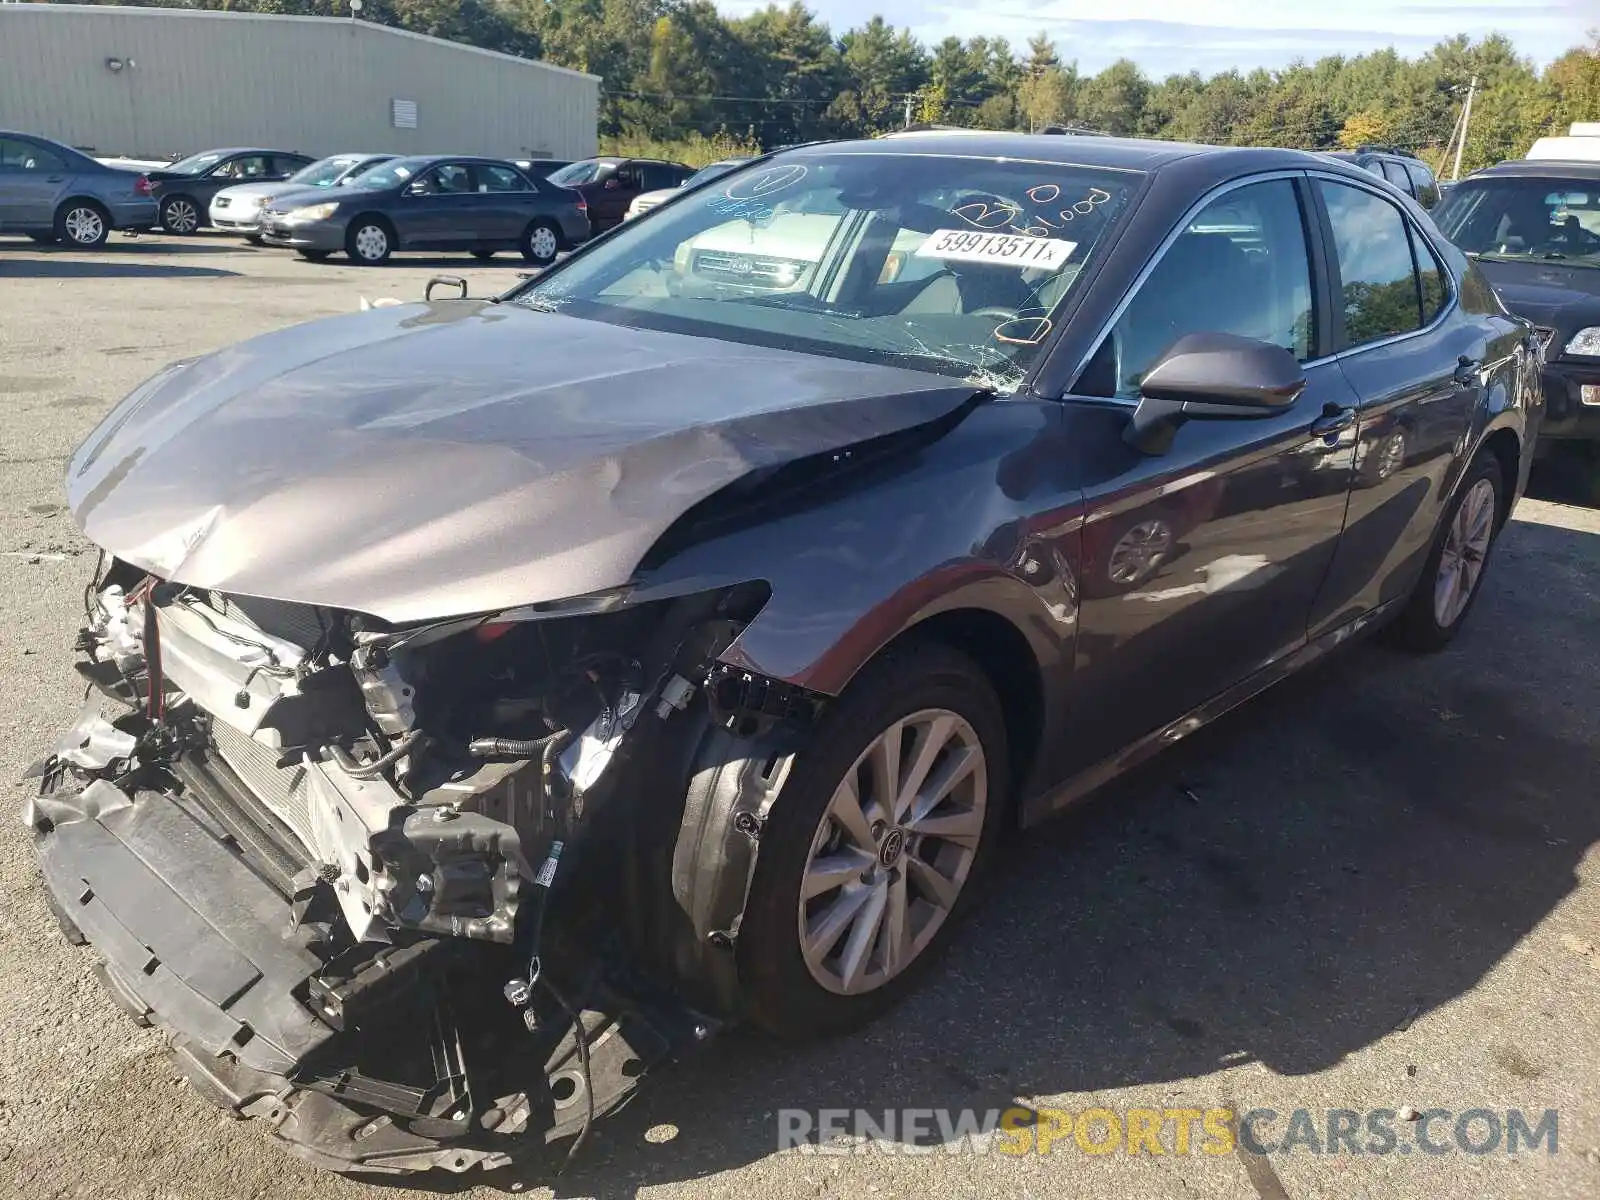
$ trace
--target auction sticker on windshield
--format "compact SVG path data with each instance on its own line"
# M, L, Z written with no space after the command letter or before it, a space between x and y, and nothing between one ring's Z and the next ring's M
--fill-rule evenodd
M993 262L1026 267L1056 268L1067 262L1078 243L1071 241L1024 235L979 232L970 230L947 229L934 231L915 252L916 256L968 262Z

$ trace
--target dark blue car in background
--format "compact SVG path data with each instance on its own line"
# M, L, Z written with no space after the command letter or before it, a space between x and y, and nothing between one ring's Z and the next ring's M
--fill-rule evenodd
M0 234L22 234L42 243L58 242L77 248L92 249L103 245L111 230L147 230L157 223L157 206L147 177L135 171L108 166L73 148L36 135L0 130Z

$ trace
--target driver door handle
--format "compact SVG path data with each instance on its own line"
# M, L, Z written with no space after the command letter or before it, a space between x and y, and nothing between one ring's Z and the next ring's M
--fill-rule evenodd
M1322 415L1313 422L1310 429L1311 435L1315 437L1328 437L1339 433L1355 424L1357 414L1354 408L1330 405L1324 408Z

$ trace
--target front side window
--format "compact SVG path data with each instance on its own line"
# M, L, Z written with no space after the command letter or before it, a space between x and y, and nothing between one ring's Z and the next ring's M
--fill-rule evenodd
M239 157L219 165L211 174L216 178L246 181L265 179L272 175L272 167L266 155L248 155Z
M16 170L45 172L64 170L66 164L61 157L32 143L19 140L0 139L0 167Z
M1229 333L1281 345L1303 362L1314 356L1312 288L1304 222L1293 182L1285 178L1248 185L1225 193L1202 210L1170 244L1091 359L1075 389L1082 394L1136 398L1143 377L1178 338L1197 332Z
M411 188L415 194L436 195L450 195L467 194L473 191L469 168L462 164L441 164L430 171Z
M1141 173L1082 166L948 155L902 155L880 152L832 153L820 150L738 169L659 211L647 222L630 223L582 255L522 288L515 298L527 305L581 317L909 367L970 379L1000 391L1015 390L1050 338L1056 313L1143 179Z
M399 186L413 179L418 171L425 168L427 160L400 159L385 162L374 166L349 180L350 186L376 190L382 190Z
M224 156L222 152L201 152L178 161L163 169L175 174L187 176L197 176L204 173L221 161Z
M1341 183L1319 180L1318 185L1327 210L1334 239L1344 316L1344 347L1352 346L1417 330L1422 324L1418 282L1405 218L1394 204L1370 192Z
M1600 182L1549 177L1491 177L1457 183L1433 213L1442 233L1469 255L1486 259L1563 261L1575 266L1600 267Z
M530 190L527 182L517 171L509 166L481 164L478 167L479 190L483 192L501 193L508 192L525 192Z

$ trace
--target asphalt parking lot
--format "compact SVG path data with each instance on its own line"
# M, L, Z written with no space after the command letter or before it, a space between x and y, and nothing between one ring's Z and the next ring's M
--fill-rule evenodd
M885 1021L848 1040L794 1048L736 1031L647 1085L635 1104L602 1126L570 1172L544 1157L503 1176L425 1179L425 1189L565 1197L1057 1197L1425 1200L1600 1196L1600 639L1600 511L1542 499L1525 501L1503 538L1469 628L1445 655L1416 660L1375 645L1358 647L1238 712L1006 854L987 903L919 995ZM13 813L26 793L15 781L78 710L70 649L93 556L63 510L62 469L71 450L116 400L165 362L384 296L417 297L431 273L463 274L479 296L512 284L521 261L402 257L381 270L313 263L220 237L116 239L88 256L0 238L0 774ZM92 953L66 945L47 911L22 823L6 818L0 838L0 1196L182 1200L389 1197L409 1192L313 1172L180 1086L155 1031L136 1028L111 1005L91 975ZM1298 1108L1325 1134L1328 1110L1400 1110L1401 1144L1392 1152L1207 1153L1088 1153L1069 1135L1048 1154L906 1153L902 1142L852 1157L777 1150L781 1110L1004 1107L1275 1110L1261 1136L1281 1140ZM1434 1127L1447 1153L1420 1153L1403 1110L1557 1112L1557 1148L1472 1154L1454 1145L1449 1120Z

